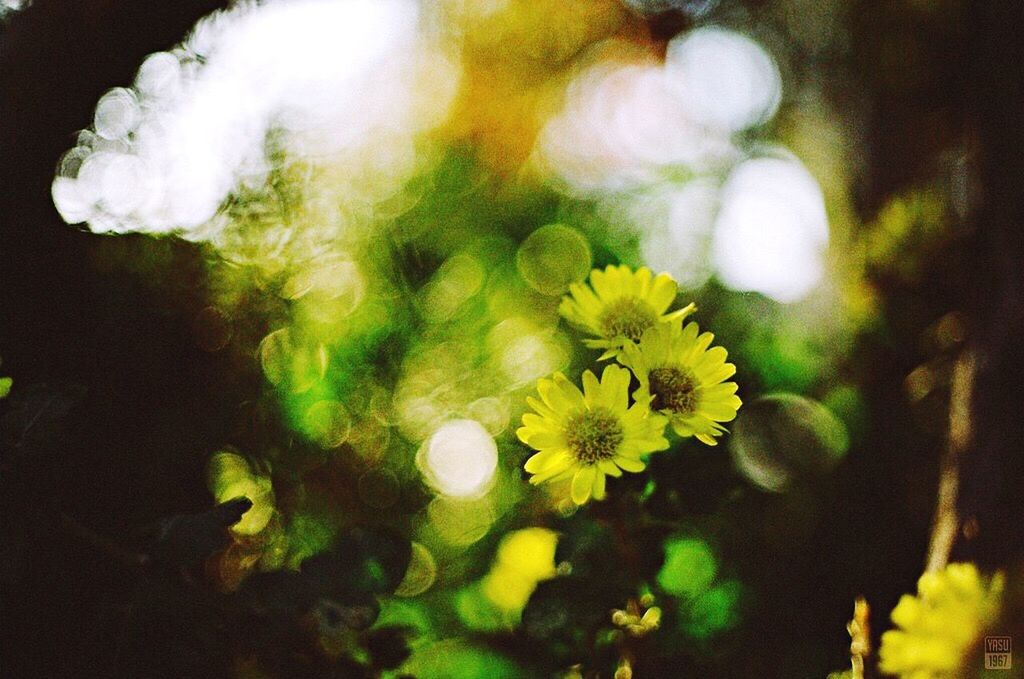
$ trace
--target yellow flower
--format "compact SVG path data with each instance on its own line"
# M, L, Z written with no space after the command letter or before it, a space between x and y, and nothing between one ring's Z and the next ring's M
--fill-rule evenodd
M681 324L656 326L645 332L638 345L631 343L624 348L619 360L633 371L641 385L634 395L636 402L650 403L651 409L667 415L674 430L680 436L695 436L707 445L716 445L715 437L726 431L720 423L733 420L742 402L736 394L737 383L723 381L735 374L735 366L726 362L727 352L723 347L709 347L714 337L709 331L699 335L697 323L689 323L682 329Z
M542 379L537 383L540 400L531 397L526 400L536 413L523 414L523 426L516 431L519 439L539 452L528 459L524 468L534 476L529 480L534 484L572 479L571 494L574 503L582 505L592 497L601 501L605 495L606 474L617 478L623 471L640 472L647 466L640 456L669 447L664 435L665 418L651 413L645 403L628 404L630 373L619 366L611 365L604 369L600 382L590 370L583 373L583 392L559 372L552 379Z
M881 671L908 679L933 679L963 676L964 663L973 646L998 617L1004 577L998 574L989 581L983 579L972 563L955 563L938 572L926 573L918 580L918 596L903 595L890 616L897 629L882 634L879 658Z
M634 272L624 265L616 266L609 265L604 270L594 269L590 275L590 285L574 282L569 288L569 294L562 299L559 312L569 321L599 338L583 340L588 347L606 349L600 360L616 356L625 344L639 341L645 330L661 323L670 323L684 318L696 309L694 303L670 313L666 313L676 296L677 284L666 272L654 276L648 268L642 267Z

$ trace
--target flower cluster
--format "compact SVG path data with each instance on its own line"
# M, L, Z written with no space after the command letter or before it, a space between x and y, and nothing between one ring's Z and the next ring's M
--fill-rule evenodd
M623 471L638 472L645 468L645 455L669 448L664 434L667 424L681 437L694 437L708 445L716 445L716 437L726 432L721 423L733 420L741 403L735 382L726 382L735 372L735 366L726 362L727 352L723 347L711 347L712 333L700 333L696 323L684 324L684 319L696 309L694 303L673 311L669 310L677 295L677 283L667 274L653 275L649 269L610 266L591 271L590 284L572 284L559 309L565 319L594 336L583 341L587 346L604 350L599 360L614 359L621 365L607 365L599 378L589 369L582 374L582 391L561 373L538 382L539 398L526 399L533 412L523 415L523 425L517 432L519 439L538 452L525 462L533 484L571 480L571 496L576 505L605 497L606 476L619 477ZM629 396L634 376L639 385Z
M885 673L907 678L926 678L964 676L963 664L972 647L998 617L1004 577L998 574L989 580L982 577L973 563L954 563L937 572L926 573L918 580L918 596L903 595L890 616L897 628L883 633L879 651L880 669Z

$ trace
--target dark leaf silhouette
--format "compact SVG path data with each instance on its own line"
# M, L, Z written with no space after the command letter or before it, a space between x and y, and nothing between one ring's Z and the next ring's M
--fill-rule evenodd
M337 596L342 600L357 599L373 594L392 593L404 575L411 556L411 542L389 530L381 528L366 529L355 528L342 535L331 550L310 558L303 562L301 571L319 591L327 595Z
M351 630L365 630L375 622L379 612L379 606L373 598L367 596L364 601L345 604L329 599L321 599L316 606L314 613L322 630L326 633Z
M343 629L362 630L371 626L380 612L376 595L391 593L403 577L411 555L411 542L388 530L355 528L340 537L332 549L306 559L298 572L284 571L253 574L239 592L253 614L266 619L281 618L293 621L311 613L320 627L327 631Z
M374 667L381 669L394 669L398 667L412 654L408 644L409 629L402 627L383 627L366 634L365 645L370 654Z
M161 521L155 529L156 533L151 553L153 560L158 563L174 566L191 566L206 558L223 547L227 539L226 530L238 521L252 506L252 501L243 497L233 499L217 506L210 510L199 514L176 515Z
M653 457L651 461L651 475L656 481L652 483L652 491L644 498L644 506L652 516L662 519L676 520L695 515L708 515L718 510L737 485L738 479L733 471L728 457L719 454L716 450L708 451L693 446L687 449L684 455Z

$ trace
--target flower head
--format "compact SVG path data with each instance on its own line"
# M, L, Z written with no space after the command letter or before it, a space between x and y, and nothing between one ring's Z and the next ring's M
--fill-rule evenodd
M918 596L903 595L890 616L898 629L887 631L882 636L879 652L880 670L906 678L963 676L964 663L973 645L998 617L1003 581L1001 574L989 580L983 579L972 563L954 563L937 572L926 573L918 580Z
M670 313L666 313L676 296L677 284L668 274L662 273L654 276L648 268L642 267L634 271L624 265L617 266L609 265L604 270L594 269L590 276L590 285L575 283L570 285L569 292L563 299L559 311L566 319L597 337L583 341L589 347L606 349L601 359L615 357L626 344L639 341L646 330L657 325L679 320L696 310L693 304Z
M666 419L650 412L645 403L628 404L630 373L619 366L611 365L604 368L600 382L590 370L583 373L583 392L559 372L551 379L542 379L537 383L540 400L531 397L526 400L535 412L523 415L523 426L516 432L521 441L539 451L526 461L525 470L532 474L531 484L572 479L571 493L574 503L582 505L592 497L599 500L605 497L606 474L617 478L623 471L640 472L647 466L640 456L669 447L663 433Z
M735 374L735 366L726 362L727 352L723 347L709 347L714 337L709 331L699 335L697 323L689 323L684 328L679 324L670 325L660 324L646 331L638 344L628 344L624 348L619 360L634 372L641 384L634 396L637 402L650 403L650 409L667 415L675 432L681 436L695 436L707 445L716 445L715 437L726 431L720 423L733 420L742 402L736 394L737 383L723 381Z

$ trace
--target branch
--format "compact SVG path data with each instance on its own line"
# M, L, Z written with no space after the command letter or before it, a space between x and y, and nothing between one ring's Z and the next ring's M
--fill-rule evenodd
M959 477L961 464L971 439L971 394L974 380L975 362L973 353L967 351L960 356L954 367L949 408L949 425L947 446L941 465L940 478L926 567L927 573L942 569L947 563L954 544L961 529L961 518L958 511Z

